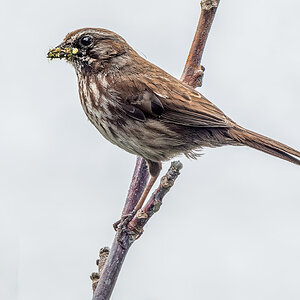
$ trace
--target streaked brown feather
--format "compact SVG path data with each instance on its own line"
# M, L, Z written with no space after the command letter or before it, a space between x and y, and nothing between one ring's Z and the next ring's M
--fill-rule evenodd
M140 108L148 112L149 102L153 99L158 98L165 111L161 114L161 121L185 126L198 127L232 127L233 123L223 112L198 92L180 81L164 71L153 65L149 62L145 60L140 64L141 68L137 70L137 73L129 75L127 80L121 84L126 84L127 93L131 91L133 98L127 98L126 100L131 104L136 105ZM139 86L133 84L136 80L137 75L139 79ZM149 93L153 93L152 97L148 97ZM138 104L136 99L138 93Z
M216 147L226 145L246 145L267 153L281 158L299 165L300 152L279 142L242 128L229 118L218 108L198 92L138 55L120 36L108 30L93 28L84 28L70 33L64 40L65 45L77 47L81 35L88 34L94 38L93 48L78 49L82 56L77 56L72 62L76 70L79 82L79 90L82 105L87 116L105 138L127 151L144 157L151 165L172 158L180 153L195 159L198 155L197 151L203 147Z

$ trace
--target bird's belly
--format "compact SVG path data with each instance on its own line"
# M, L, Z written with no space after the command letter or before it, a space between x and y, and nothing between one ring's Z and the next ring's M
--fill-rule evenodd
M105 138L112 143L130 153L141 156L146 159L154 161L165 161L183 152L185 152L183 146L184 142L179 140L177 134L170 130L162 123L156 120L149 120L142 122L123 116L123 112L115 112L113 118L108 118L106 113L98 109L97 110L85 106L84 109L86 114L91 122L103 136ZM116 115L121 116L119 119Z
M125 124L118 125L114 122L110 123L102 119L97 122L93 123L98 130L107 140L128 152L137 155L141 156L146 159L154 161L162 161L166 160L170 158L169 151L170 143L165 139L164 139L157 134L156 133L154 137L147 129L147 124L145 124L141 127L140 122L133 120L126 120Z

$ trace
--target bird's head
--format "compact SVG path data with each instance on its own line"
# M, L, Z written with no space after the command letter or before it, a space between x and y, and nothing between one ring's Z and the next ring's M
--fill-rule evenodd
M104 68L109 64L118 68L122 68L122 64L126 64L126 58L130 52L135 52L126 42L122 37L111 31L105 29L95 28L82 28L74 31L68 34L60 45L53 49L50 49L47 55L51 60L56 58L65 59L73 65L78 72L97 72Z

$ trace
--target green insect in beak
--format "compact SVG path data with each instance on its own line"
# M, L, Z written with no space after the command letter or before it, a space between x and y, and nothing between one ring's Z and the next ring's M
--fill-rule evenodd
M63 48L57 47L53 49L49 49L49 51L47 55L47 58L50 58L50 60L57 58L61 59L64 58L69 61L71 60L72 56L77 54L79 50L76 48Z

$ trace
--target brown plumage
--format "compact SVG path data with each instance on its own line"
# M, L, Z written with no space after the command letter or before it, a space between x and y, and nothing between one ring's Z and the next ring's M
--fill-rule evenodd
M228 117L219 109L198 92L149 62L137 54L126 42L122 37L105 29L86 28L73 31L67 35L62 44L48 53L49 58L66 58L75 68L78 79L81 103L85 112L89 119L106 139L129 152L143 157L148 163L151 176L157 176L160 170L161 161L165 161L179 154L184 154L188 157L195 158L198 150L204 147L216 147L226 145L245 145L299 165L300 152L276 141L245 129L238 125Z

